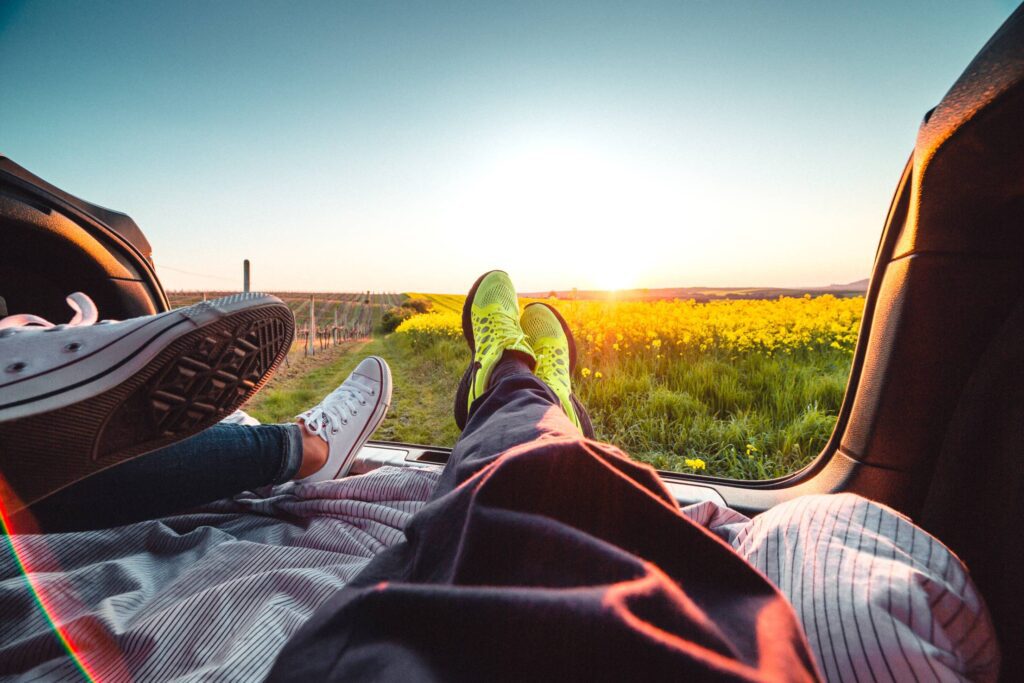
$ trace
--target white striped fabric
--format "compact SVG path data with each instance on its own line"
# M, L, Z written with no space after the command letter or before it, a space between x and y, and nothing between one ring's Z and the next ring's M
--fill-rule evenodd
M851 494L806 496L773 508L745 525L733 525L732 547L776 584L792 604L806 632L820 669L829 681L995 681L998 675L999 653L988 611L963 565L949 549L894 510Z
M116 658L84 648L83 654L103 680L250 681L264 677L285 641L323 601L357 573L374 554L400 540L405 523L422 506L437 479L437 472L385 467L357 477L302 487L277 487L266 498L251 494L209 506L199 512L97 532L19 537L16 542L29 556L51 558L32 575L65 623L89 624L109 636L120 650ZM999 655L986 609L961 564L948 549L895 512L853 495L805 497L779 506L752 520L708 502L682 509L684 514L721 536L780 588L794 606L822 672L832 681L874 681L995 680ZM0 675L21 680L78 680L80 675L64 654L27 590L13 559L0 556Z
M285 642L324 600L343 586L378 552L402 539L405 523L424 503L437 480L437 472L403 468L382 468L366 475L304 486L283 485L265 499L252 494L207 506L198 512L101 531L13 538L32 572L31 577L65 626L90 627L116 645L112 648L75 643L98 680L254 681L264 677ZM78 681L82 675L64 654L8 552L0 552L0 675L7 680Z

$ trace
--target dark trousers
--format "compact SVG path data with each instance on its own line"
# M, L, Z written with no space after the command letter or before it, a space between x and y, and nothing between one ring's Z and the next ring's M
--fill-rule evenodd
M276 680L552 680L556 679L807 680L816 676L808 646L789 604L761 575L712 534L686 519L651 468L631 461L615 447L583 439L562 412L553 393L514 358L497 367L491 389L472 406L471 417L430 502L410 521L404 542L378 555L354 581L322 606L282 650L270 677Z

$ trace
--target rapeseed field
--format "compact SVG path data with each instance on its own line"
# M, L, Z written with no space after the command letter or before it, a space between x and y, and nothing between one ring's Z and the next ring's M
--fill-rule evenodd
M549 301L565 316L575 334L580 356L574 379L575 390L592 415L598 437L616 444L633 456L660 469L744 479L763 479L781 476L806 465L820 452L832 431L843 396L864 303L863 297L843 298L824 296L767 300L683 301ZM443 381L454 387L468 354L462 339L460 313L463 296L410 294L433 302L433 310L401 323L394 337L422 357L436 356L449 371Z

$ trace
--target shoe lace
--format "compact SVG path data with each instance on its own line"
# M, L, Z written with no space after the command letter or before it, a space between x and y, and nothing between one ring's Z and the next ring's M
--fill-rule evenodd
M97 324L98 320L98 310L95 304L89 296L81 292L75 292L66 297L66 301L70 308L75 312L72 318L65 326L72 327L85 326ZM58 326L53 323L39 316L31 314L14 314L0 319L0 330L17 330L27 328L52 328Z
M527 336L520 326L519 321L511 317L501 313L492 313L489 317L489 321L491 328L489 336L496 340L501 340L501 347L508 348L518 346L522 346L527 344Z
M556 356L553 349L547 346L533 345L535 354L536 364L534 372L538 377L550 378L556 375Z
M349 418L357 415L359 406L367 406L368 398L374 396L377 391L373 388L362 386L354 378L350 378L338 388L332 392L318 405L304 412L297 417L305 423L307 430L326 439L327 434L334 434L348 425Z

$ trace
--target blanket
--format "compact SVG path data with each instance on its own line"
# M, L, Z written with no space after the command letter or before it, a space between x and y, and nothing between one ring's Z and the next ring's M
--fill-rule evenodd
M285 643L325 600L351 580L378 552L403 540L406 522L426 503L440 470L384 466L363 475L309 485L287 484L217 502L184 514L107 530L49 535L23 535L6 539L19 553L0 552L0 675L5 680L73 681L84 677L41 607L45 606L74 646L88 673L99 680L253 681L264 678ZM683 514L719 535L781 590L796 610L820 669L828 680L996 680L1000 657L989 615L964 566L951 551L895 511L854 495L804 496L751 519L708 501L681 509Z
M360 571L377 552L401 540L406 522L424 504L438 476L436 470L384 467L364 475L309 485L286 484L260 493L248 493L183 514L106 530L64 534L15 536L10 539L24 563L27 576L11 552L0 552L0 676L34 680L80 680L82 675L36 600L40 598L74 645L90 674L100 680L254 681L263 678L288 637L329 597Z

